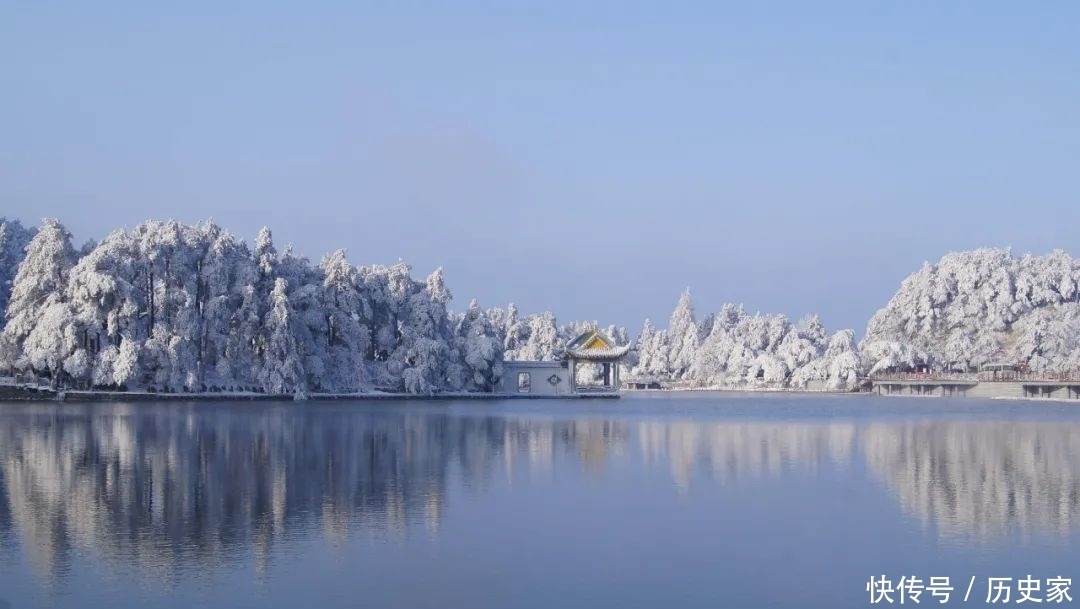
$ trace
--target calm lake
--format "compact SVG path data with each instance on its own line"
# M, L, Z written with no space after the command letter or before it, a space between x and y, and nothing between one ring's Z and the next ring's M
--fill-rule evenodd
M984 605L990 577L1012 577L1012 604L1021 578L1045 579L1080 576L1080 406L1060 403L800 395L701 394L635 394L616 401L569 401L129 404L0 404L0 607L242 607L281 608L338 607L462 609L551 608L841 608L871 606L867 583L874 578L949 577L954 590L946 606L961 604L973 575L969 604ZM924 592L921 605L939 606L939 600Z

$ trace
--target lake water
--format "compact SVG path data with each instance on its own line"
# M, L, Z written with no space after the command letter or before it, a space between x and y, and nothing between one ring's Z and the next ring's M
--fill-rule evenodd
M990 577L1009 577L1013 604L1021 577L1040 579L1044 598L1047 578L1080 576L1080 406L1058 403L799 395L650 394L609 401L419 402L156 404L0 404L0 607L260 607L397 607L442 609L569 608L837 608L870 606L869 578L948 577L954 590L946 606L960 605L972 579L969 605L985 605ZM921 606L938 606L940 598L923 593Z

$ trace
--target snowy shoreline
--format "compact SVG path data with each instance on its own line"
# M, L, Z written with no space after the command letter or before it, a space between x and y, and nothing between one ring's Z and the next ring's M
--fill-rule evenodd
M703 387L699 388L638 389L624 390L622 395L645 394L688 393L742 393L765 394L773 393L780 394L788 394L793 393L823 395L877 395L868 391L858 391L823 389L791 388L742 388L720 387Z
M562 396L547 396L528 394L511 394L471 392L447 392L430 395L385 392L335 393L310 393L299 397L289 394L274 394L250 392L167 393L131 391L55 390L45 387L0 385L0 403L12 403L38 401L83 402L127 401L144 402L175 402L260 401L270 402L337 401L351 400L364 401L400 401L405 400L424 401L528 399L617 399L619 394L577 394Z
M777 395L800 394L861 397L912 398L930 399L943 397L934 395L880 395L874 392L795 388L683 388L626 390L616 394L577 394L561 396L547 396L531 394L519 394L450 392L428 395L374 391L359 393L313 393L298 397L292 395L243 392L169 393L129 391L99 391L77 390L57 391L47 387L0 384L0 405L33 402L87 403L100 402L271 402L390 401L480 401L503 400L537 400L618 399L622 397L642 397L667 394L681 394L688 398L693 394L736 394ZM997 400L1019 400L1030 402L1076 403L1075 399L1044 397L988 397Z

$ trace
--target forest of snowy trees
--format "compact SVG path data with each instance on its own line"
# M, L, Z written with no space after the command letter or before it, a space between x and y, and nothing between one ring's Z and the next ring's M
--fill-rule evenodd
M782 315L749 314L740 306L726 303L718 313L697 318L688 291L681 296L666 329L659 330L647 319L638 340L637 359L630 372L633 377L682 382L689 387L742 388L755 386L844 390L855 388L861 371L861 359L851 330L842 330L830 336L817 316L809 316L794 324Z
M211 222L193 226L173 222L147 222L76 250L66 228L50 218L32 233L13 220L1 223L7 323L0 338L0 360L11 370L35 373L59 386L168 391L254 391L299 395L311 392L352 392L376 388L422 394L444 391L489 391L499 376L503 349L488 312L474 305L459 314L447 310L450 294L438 269L424 280L413 279L409 265L353 266L341 250L328 255L316 265L287 248L278 252L268 229L261 230L252 248ZM9 252L22 246L25 254L17 265Z
M941 371L967 371L989 362L1025 364L1033 371L1071 372L1080 370L1080 262L1060 249L1044 256L1014 256L1009 249L980 249L950 254L907 277L891 300L870 321L861 348L868 373L925 366Z
M521 316L514 306L484 310L473 301L463 312L449 309L451 297L440 268L423 280L413 279L409 265L353 266L341 249L313 264L287 247L278 252L269 229L260 231L252 247L211 222L196 225L150 221L76 249L69 231L58 221L47 218L38 229L28 229L17 221L0 218L0 297L7 319L0 337L0 369L31 374L58 387L174 392L243 391L303 396L312 393L346 393L375 390L421 394L492 391L499 377L503 358L550 359L572 338L596 322L559 325L551 313ZM610 327L605 330L623 344L630 342L625 329Z
M688 293L680 300L667 329L658 331L647 321L638 340L638 360L633 371L635 376L684 381L693 386L740 387L758 384L796 388L811 387L842 389L853 387L857 378L878 373L927 369L939 372L969 372L990 361L1023 366L1035 372L1080 373L1080 261L1060 249L1044 256L1016 256L1008 249L979 249L948 254L935 264L927 264L903 281L897 293L869 322L865 336L857 346L852 330L842 330L829 337L818 318L811 316L794 325L780 315L748 315L737 305L725 305L719 313L696 320Z
M170 392L241 391L303 396L312 393L349 393L376 390L422 394L493 391L505 359L553 360L566 343L586 328L600 328L619 344L636 344L624 364L625 376L701 388L769 387L853 390L866 374L927 366L939 370L968 370L990 360L1028 363L1034 370L1080 370L1080 263L1063 252L1017 258L1008 250L987 249L951 254L906 278L897 294L871 320L861 344L850 329L829 334L815 315L793 323L782 315L748 314L740 305L726 304L716 313L697 316L688 291L683 294L664 330L647 321L635 340L623 328L578 322L560 325L553 313L521 315L515 307L483 309L473 302L463 311L453 311L441 268L419 281L407 264L354 266L340 249L315 264L287 247L279 251L268 228L259 232L252 247L211 222L196 225L151 221L76 248L69 231L53 218L32 229L0 217L0 302L6 321L0 336L0 371L30 374L57 387Z

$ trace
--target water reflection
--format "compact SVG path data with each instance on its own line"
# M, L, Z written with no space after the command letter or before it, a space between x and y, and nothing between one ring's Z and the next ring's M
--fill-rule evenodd
M311 530L334 542L363 529L380 535L419 526L437 533L447 508L448 487L460 486L484 494L498 476L551 476L561 459L592 476L603 475L613 463L667 467L675 487L685 491L694 484L731 484L747 478L862 467L881 480L906 510L947 534L998 535L1010 530L1062 532L1073 528L1080 505L1080 428L1052 423L904 422L862 425L851 422L645 420L618 416L555 420L501 416L455 416L442 411L300 407L196 408L65 407L5 415L0 423L0 552L8 560L20 545L36 570L49 578L64 578L77 554L169 573L184 564L216 565L251 555L257 568L265 568L274 547Z
M1055 423L1005 422L911 422L903 424L871 425L861 432L868 465L897 495L904 509L937 526L944 535L998 536L1015 527L1025 532L1066 533L1074 527L1080 515L1080 427Z
M646 422L637 426L641 453L646 462L669 462L673 479L680 489L688 488L695 467L702 468L718 480L727 480L749 475L774 475L791 468L813 469L825 461L840 466L851 461L856 431L853 423L773 423L757 422L739 423L679 422Z
M314 523L327 540L344 539L350 530L399 531L417 523L437 531L444 510L447 479L452 470L464 487L486 488L502 462L512 474L514 459L523 456L537 471L550 470L557 451L572 453L585 467L600 467L615 444L626 444L620 424L604 420L537 423L496 417L454 417L443 414L409 414L404 409L369 415L350 410L281 409L264 411L140 411L136 409L67 415L61 411L4 418L0 427L0 541L8 556L13 538L19 538L36 570L50 577L63 576L79 548L104 558L166 571L182 563L212 564L231 560L231 551L249 547L259 565L281 537Z

